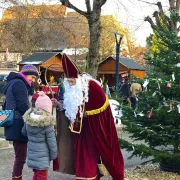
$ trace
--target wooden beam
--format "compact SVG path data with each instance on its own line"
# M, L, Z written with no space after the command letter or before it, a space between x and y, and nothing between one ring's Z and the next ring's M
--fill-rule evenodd
M115 74L115 71L99 71L98 74ZM127 73L129 71L120 71L119 74Z

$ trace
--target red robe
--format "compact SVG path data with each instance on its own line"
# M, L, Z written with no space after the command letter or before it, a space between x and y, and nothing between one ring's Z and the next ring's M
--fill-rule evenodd
M88 115L87 118L83 118L81 122L78 122L74 124L76 131L79 123L79 133L73 133L74 153L74 158L76 175L76 179L92 179L96 180L99 179L99 173L97 164L101 163L99 162L101 156L103 162L113 179L114 180L124 180L124 161L121 153L114 121L108 100L102 88L95 82L91 80L89 83L89 99L85 106L85 111Z

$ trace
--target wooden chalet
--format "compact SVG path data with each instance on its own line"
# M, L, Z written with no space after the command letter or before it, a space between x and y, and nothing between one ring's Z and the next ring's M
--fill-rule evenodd
M47 81L50 81L50 76L54 76L55 77L55 81L57 81L59 77L61 77L63 74L62 62L61 58L62 56L60 52L36 52L29 56L22 56L22 61L19 62L19 71L21 71L22 67L27 64L32 64L37 67L37 68L41 74L40 77L42 81L42 84L46 84L45 81L45 72L47 68Z
M111 87L115 85L115 81L116 65L116 57L114 56L110 56L99 64L98 69L98 78L103 77L104 75L105 81L107 81L109 86ZM138 78L143 79L144 79L145 73L145 69L141 66L135 62L131 59L123 57L120 57L119 64L119 77L121 78L123 74L127 74L125 73L131 74Z

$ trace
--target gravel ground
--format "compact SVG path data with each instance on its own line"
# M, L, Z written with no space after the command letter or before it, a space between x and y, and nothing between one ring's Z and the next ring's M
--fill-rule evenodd
M148 165L133 167L135 168L126 169L125 172L125 180L180 180L180 174L172 173L168 172L164 172L160 170L158 165L156 165L148 164Z

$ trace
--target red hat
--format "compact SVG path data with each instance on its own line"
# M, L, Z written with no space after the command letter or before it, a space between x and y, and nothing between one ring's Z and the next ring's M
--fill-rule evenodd
M72 60L70 60L70 58L65 54L63 54L62 57L62 64L64 72L67 78L78 78L78 74L80 74L80 72L78 68Z

